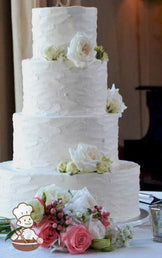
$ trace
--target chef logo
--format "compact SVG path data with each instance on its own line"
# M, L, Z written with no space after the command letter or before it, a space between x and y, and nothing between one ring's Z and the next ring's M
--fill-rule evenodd
M33 212L33 207L30 205L25 203L21 203L15 208L14 208L12 212L14 216L15 216L17 221L16 223L19 227L17 230L14 226L15 231L12 235L10 239L12 240L12 245L17 249L23 251L31 251L36 249L40 246L39 245L43 243L43 239L38 237L34 230L32 228L34 222L31 216L32 210Z

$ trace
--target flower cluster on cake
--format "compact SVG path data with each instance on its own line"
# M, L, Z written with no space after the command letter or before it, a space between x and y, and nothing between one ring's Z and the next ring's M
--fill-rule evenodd
M90 39L86 33L77 32L70 42L69 45L65 45L58 47L54 46L54 45L47 47L42 51L42 55L46 60L51 61L57 61L64 62L70 67L74 67L82 69L94 61L95 58L99 60L101 60L101 62L108 62L109 58L107 53L104 49L103 46L98 46L94 47L90 40ZM111 89L108 89L107 94L107 102L106 109L107 113L119 113L121 117L121 115L126 108L126 107L122 99L122 97L119 93L119 89L115 89L115 84L113 84Z
M120 247L123 247L128 245L133 236L132 229L127 225L120 227L114 224L108 211L105 211L104 207L98 205L96 201L86 187L80 190L75 190L69 191L54 185L48 185L50 186L43 187L38 191L33 199L26 201L33 207L33 211L31 215L34 222L34 229L38 236L43 239L42 248L48 248L52 251L67 251L71 254L78 254L83 253L90 248L97 250L108 252Z
M79 143L81 144L78 144L77 148L71 149L73 148L69 148L69 151L71 159L70 161L62 161L58 164L57 169L59 172L63 173L67 173L70 175L74 175L80 173L84 173L97 172L98 174L102 174L106 172L110 172L111 170L111 160L98 150L96 146L89 145Z
M46 60L51 61L63 61L67 63L67 65L76 67L77 68L84 68L89 64L93 62L95 58L100 60L103 62L107 62L108 60L108 55L102 46L100 46L94 47L90 40L90 39L86 33L81 32L77 32L70 42L69 45L56 46L52 45L47 47L42 51L42 55Z

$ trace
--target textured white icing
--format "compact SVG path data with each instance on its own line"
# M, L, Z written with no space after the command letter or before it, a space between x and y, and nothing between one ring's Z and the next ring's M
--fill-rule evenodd
M106 153L115 164L118 160L118 114L110 114L103 116L80 116L76 117L72 116L67 117L45 117L27 116L17 112L13 117L14 133L14 166L21 168L31 169L34 168L41 168L54 169L61 160L69 159L70 157L68 151L69 147L73 147L77 146L79 142L97 146L99 150Z
M67 63L56 61L48 61L41 59L27 59L22 62L23 79L24 101L23 113L29 115L83 115L106 114L107 88L107 64L106 62L102 64L100 60L96 60L85 68L84 69L70 68Z
M1 216L12 217L12 209L19 203L33 197L41 186L44 186L53 183L67 189L80 189L84 187L88 188L92 195L96 198L97 202L111 212L111 216L117 221L123 221L134 218L139 215L138 199L139 185L139 166L135 163L124 161L120 161L118 167L112 169L112 173L107 173L100 175L96 173L90 173L71 176L52 171L47 171L42 169L36 170L29 170L31 171L14 169L11 162L5 162L0 164L0 194L1 198L0 213Z
M37 57L41 56L42 50L43 49L48 46L53 45L57 46L69 44L69 43L72 38L78 31L86 33L89 37L91 41L94 46L96 45L96 39L97 17L97 9L92 7L91 8L87 8L79 6L74 6L72 7L66 7L58 8L60 7L44 8L39 8L33 9L32 14L33 36L33 57Z

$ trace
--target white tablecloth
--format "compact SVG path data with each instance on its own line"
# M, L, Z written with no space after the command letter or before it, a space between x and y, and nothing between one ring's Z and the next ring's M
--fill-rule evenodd
M6 243L3 239L0 239L0 258L37 258L35 257L42 258L69 258L73 257L74 258L78 257L97 258L109 258L107 257L116 258L154 258L152 257L158 258L162 258L162 243L158 243L153 241L152 238L152 233L150 224L148 219L148 221L146 224L139 226L135 227L135 232L134 237L129 248L121 248L113 252L108 253L108 252L104 253L100 252L89 251L81 255L74 255L72 256L66 253L50 253L48 249L38 248L37 250L30 252L24 252L16 250L12 245L10 240L9 239ZM160 198L162 199L162 192L149 192ZM139 204L141 208L148 209L148 206L143 204Z

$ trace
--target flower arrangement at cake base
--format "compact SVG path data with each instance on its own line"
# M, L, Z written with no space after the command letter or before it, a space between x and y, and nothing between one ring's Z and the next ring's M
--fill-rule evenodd
M104 207L98 205L86 187L80 190L73 190L71 191L63 189L54 185L50 185L40 189L34 198L25 202L33 206L33 211L31 215L35 223L33 228L38 236L43 239L43 243L41 246L44 248L49 248L52 252L59 251L69 252L71 254L79 254L83 253L90 248L95 250L108 252L120 247L123 247L128 245L133 236L132 228L130 226L126 225L122 227L115 225L110 217L110 213L104 210Z

